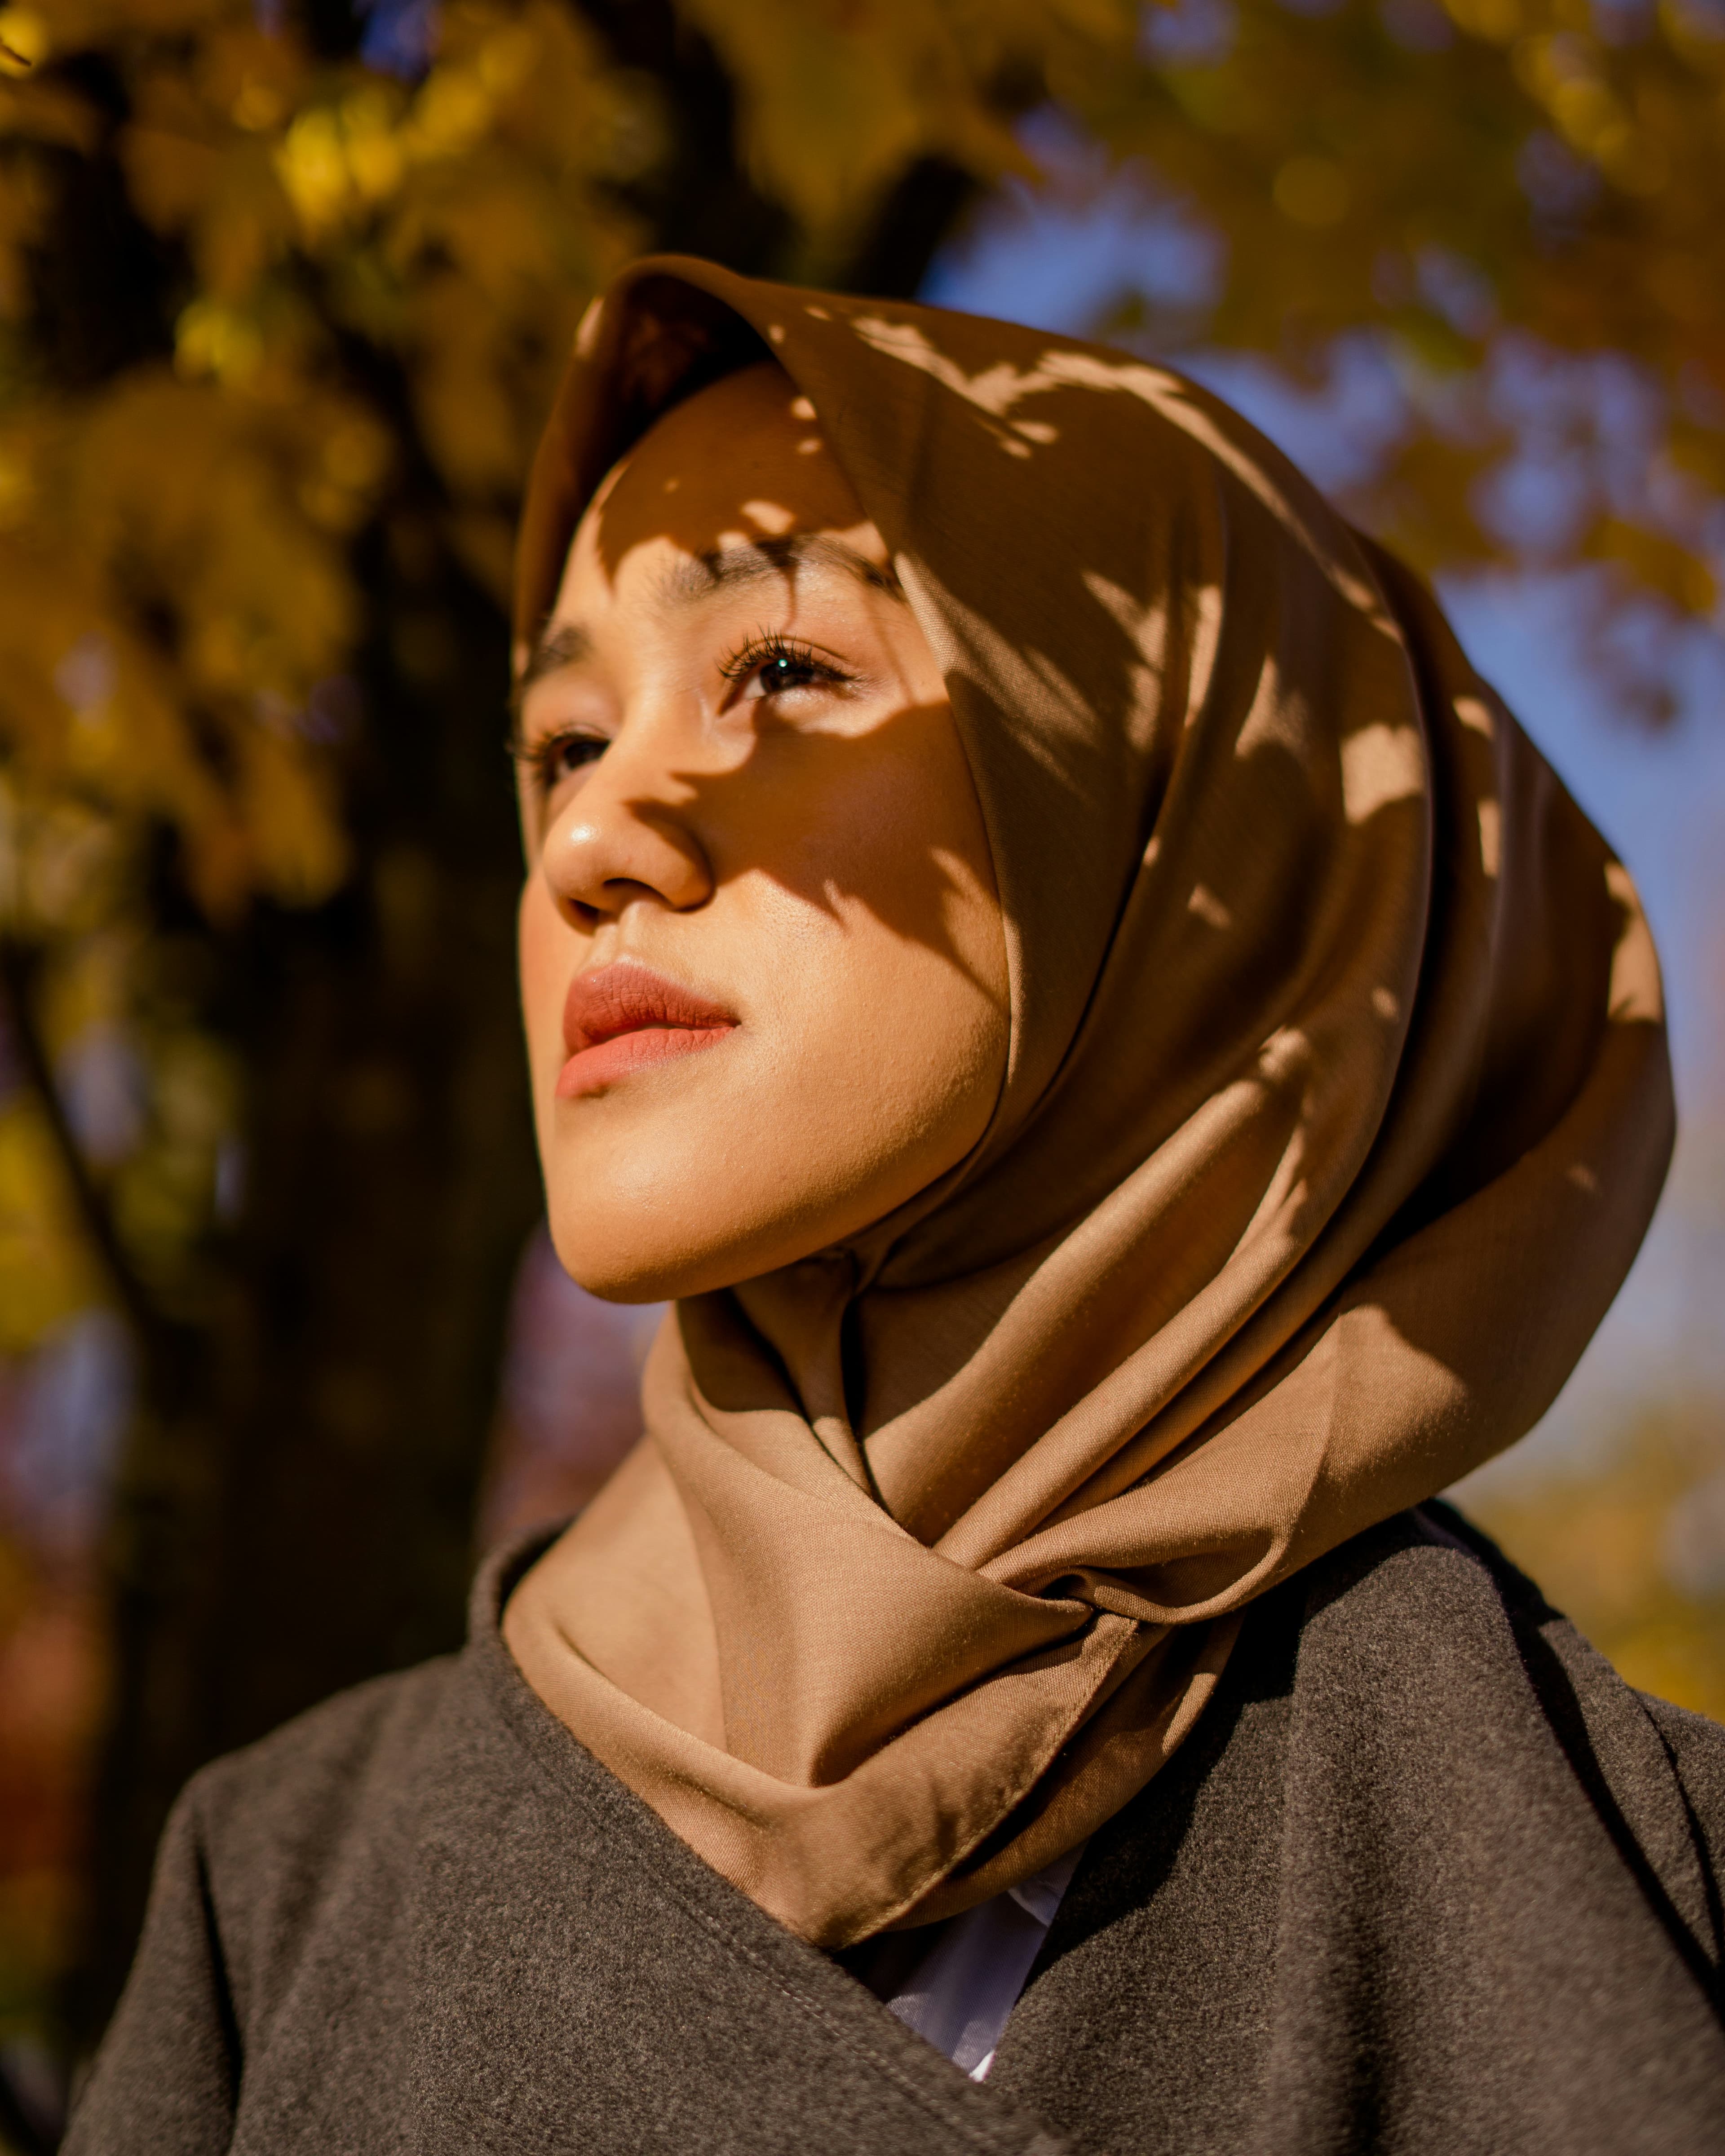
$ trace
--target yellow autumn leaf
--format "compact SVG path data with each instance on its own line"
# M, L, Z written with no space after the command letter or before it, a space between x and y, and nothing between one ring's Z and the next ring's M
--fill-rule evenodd
M51 1139L35 1106L26 1098L17 1096L0 1107L0 1353L20 1357L95 1298L100 1287Z
M351 856L335 793L327 775L293 735L293 714L265 716L235 739L239 769L238 802L251 849L255 886L289 905L313 905L331 895L347 873Z

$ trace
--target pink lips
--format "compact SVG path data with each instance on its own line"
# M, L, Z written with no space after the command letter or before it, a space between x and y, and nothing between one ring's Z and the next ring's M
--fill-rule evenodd
M559 1099L575 1099L602 1091L619 1078L639 1069L716 1045L726 1039L738 1024L733 1014L683 985L635 963L624 960L577 976L570 986L564 1012L563 1034L569 1056L559 1075L554 1092Z

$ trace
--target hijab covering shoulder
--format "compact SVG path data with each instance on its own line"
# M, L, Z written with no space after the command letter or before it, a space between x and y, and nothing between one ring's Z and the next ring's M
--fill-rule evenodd
M589 312L534 470L521 542L516 629L523 655L543 628L574 528L603 475L662 411L711 381L770 355L809 398L942 664L982 808L1005 922L1011 996L1009 1061L991 1125L969 1158L916 1200L840 1249L674 1308L649 1359L643 1444L514 1592L506 1632L528 1681L583 1743L705 1859L795 1933L828 1948L954 1913L1016 1883L1082 1841L1151 1779L1202 1714L1253 1599L1334 1546L1440 1489L1522 1435L1556 1395L1618 1287L1644 1233L1669 1158L1672 1112L1656 958L1630 880L1460 649L1422 585L1356 532L1245 421L1163 366L1032 330L911 305L795 290L670 256L638 262Z

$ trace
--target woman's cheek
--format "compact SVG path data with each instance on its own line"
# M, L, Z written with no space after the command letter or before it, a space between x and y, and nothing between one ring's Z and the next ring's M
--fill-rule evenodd
M568 934L542 875L536 870L530 874L522 892L518 915L518 942L521 993L530 1061L536 1082L543 1079L545 1060L553 1044L560 1044L562 1004L571 970L564 947Z

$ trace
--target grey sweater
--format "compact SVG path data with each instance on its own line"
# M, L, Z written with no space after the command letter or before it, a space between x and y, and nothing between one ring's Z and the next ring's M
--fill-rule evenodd
M1725 1728L1637 1695L1456 1516L1431 1507L1359 1537L1255 1605L1219 1695L1170 1767L1091 1842L983 2085L973 2084L827 1957L790 1936L699 1860L570 1738L520 1680L496 1631L501 1596L531 1550L486 1568L464 1654L348 1692L193 1779L168 1826L137 1964L70 2128L67 2156L337 2156L337 2152L582 2152L582 2156L1106 2151L1112 2156L1312 2156L1382 2150L1442 2156L1582 2156L1725 2151L1720 1876L1725 1867Z

